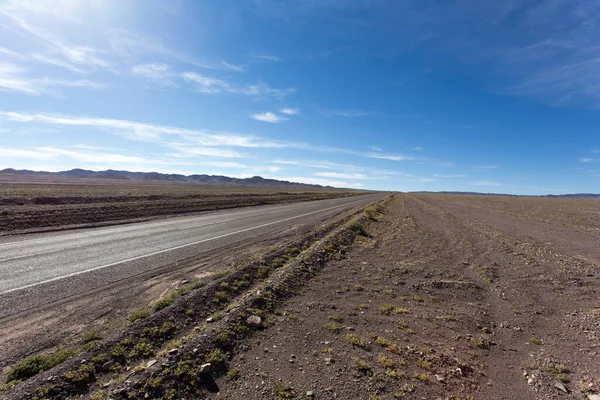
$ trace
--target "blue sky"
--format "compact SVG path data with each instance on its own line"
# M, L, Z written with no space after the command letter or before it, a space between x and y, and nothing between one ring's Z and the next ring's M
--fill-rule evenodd
M283 1L261 0L177 1L21 0L0 3L0 167L55 171L75 168L218 174L240 177L261 176L323 185L388 190L453 190L526 194L600 192L600 2L563 0L458 2L419 0L412 1L312 0Z

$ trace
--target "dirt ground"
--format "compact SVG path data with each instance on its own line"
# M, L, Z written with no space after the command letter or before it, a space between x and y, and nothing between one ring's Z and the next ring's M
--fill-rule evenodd
M566 225L571 216L583 212L593 216L600 212L600 201L563 201L542 203L544 211L525 215L530 199L513 198L499 207L487 197L465 199L459 196L397 194L382 219L371 227L369 238L361 239L343 260L331 263L304 288L303 292L280 308L267 328L255 334L232 358L227 375L217 379L211 399L317 398L322 399L589 399L600 390L600 231L582 221Z
M94 181L73 183L37 181L33 183L22 183L3 180L0 175L0 235L34 231L39 231L104 225L113 223L136 222L153 218L241 207L326 199L362 194L358 191L334 189L310 190L301 189L220 187L183 184L126 182L104 181L100 183Z

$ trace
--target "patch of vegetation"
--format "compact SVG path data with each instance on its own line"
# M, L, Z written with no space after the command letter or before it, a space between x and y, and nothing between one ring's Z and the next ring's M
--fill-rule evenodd
M150 310L144 309L140 309L142 310L137 310L130 313L128 318L132 323L136 323L150 316L151 314Z
M164 298L157 301L154 305L154 311L156 312L161 310L169 306L175 302L178 296L174 293Z
M267 278L270 274L272 270L270 267L263 265L262 265L258 267L256 274L259 279L263 279Z
M193 281L192 281L190 285L190 286L192 290L201 288L205 286L206 285L206 281L203 279L197 279Z
M537 345L541 345L543 344L543 340L538 338L532 337L531 336L530 341L529 339L530 343Z
M40 354L29 357L19 362L10 368L6 374L6 383L19 382L27 379L39 373L50 369L60 364L76 354L76 352L72 350L67 350L49 354Z
M412 299L417 302L423 302L424 300L423 298L418 295L416 295L416 294L412 296Z
M368 343L365 339L360 336L356 334L347 334L345 338L346 342L347 342L354 346L361 348L365 350L370 350L369 344Z
M149 357L154 355L154 349L152 345L146 341L142 340L135 345L132 349L128 355L128 357L133 359Z
M404 329L408 328L408 323L406 321L402 320L398 322L398 326L400 329Z
M236 380L239 378L240 374L240 372L238 368L231 368L227 371L226 376L231 380Z
M225 315L221 312L215 312L209 317L215 322L220 320L223 319Z
M413 375L413 377L420 381L424 382L428 381L430 375L426 373L421 373L415 372Z
M79 383L86 382L93 378L95 369L94 365L89 363L85 363L75 370L67 372L63 374L63 379L69 382L75 383Z
M378 309L379 312L385 315L391 315L391 314L396 308L397 307L392 304L382 304Z
M472 339L471 337L471 343L478 348L487 349L489 348L489 346L486 342L486 341L480 338L473 337Z
M226 363L228 355L223 350L219 349L215 349L208 354L205 359L205 363L209 363L216 369L220 369L224 367Z
M398 369L387 369L385 373L385 375L391 378L396 379L400 379L404 377L406 373Z
M291 399L294 397L292 389L288 386L278 381L277 381L272 384L272 389L273 393L276 397L279 400L286 400Z
M214 300L212 300L216 303L218 303L222 304L227 302L229 296L227 292L223 291L217 291L215 294Z
M358 291L363 291L364 289L361 285L357 284L354 287L355 290Z
M361 236L365 237L369 237L369 235L362 224L358 222L354 222L351 226L350 229L358 235Z
M334 333L340 333L341 331L341 326L337 323L334 322L330 322L326 324L325 323L324 328Z
M394 360L390 357L386 355L382 354L378 356L376 360L379 365L384 368L392 368L394 365Z
M419 358L417 362L417 366L420 368L430 371L434 370L433 369L432 363L422 358Z
M85 344L90 343L88 342L98 341L102 339L99 328L95 327L90 327L92 328L85 329L82 334L82 342Z
M353 358L354 367L360 372L364 374L369 376L373 375L373 372L371 368L367 362L359 358Z
M375 344L380 346L385 347L389 346L393 344L390 340L381 336L377 336L377 337L375 340Z
M329 315L328 318L333 321L341 323L343 321L343 317L340 315Z

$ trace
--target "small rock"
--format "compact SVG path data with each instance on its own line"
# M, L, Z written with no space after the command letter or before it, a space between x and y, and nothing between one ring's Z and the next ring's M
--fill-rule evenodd
M156 359L151 359L153 360L149 360L146 364L146 368L149 368L158 362L157 361Z
M246 321L249 326L256 328L261 327L262 323L262 318L256 315L252 315L248 317Z
M441 383L445 383L445 379L442 375L436 374L435 375L435 379L436 377L437 381Z
M328 358L330 357L324 359L324 360L327 365L332 364L334 362L333 359L334 358Z
M213 366L209 363L205 363L200 366L199 371L202 375L202 373L207 373L211 371L212 367Z
M568 391L566 387L560 382L556 381L554 384L554 387L565 393L568 393Z
M313 398L314 396L314 392L310 390L306 392L306 396L310 398Z
M207 324L208 323L210 323L214 322L214 321L213 317L210 317L206 319Z
M181 281L181 284L185 284L189 283L189 280L185 280L185 279Z
M172 356L177 354L178 353L178 349L176 348L169 350L167 354L168 356Z
M600 400L600 395L598 394L589 394L587 395L588 399L589 400Z

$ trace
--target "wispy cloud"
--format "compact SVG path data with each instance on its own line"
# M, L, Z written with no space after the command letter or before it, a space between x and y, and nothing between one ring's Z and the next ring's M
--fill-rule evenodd
M459 178L466 178L467 176L468 175L460 174L448 175L444 175L434 174L433 177L436 178L454 179Z
M263 112L265 113L260 113L251 115L251 118L259 121L271 123L279 123L287 120L287 118L275 114L271 112Z
M319 172L314 174L316 176L329 178L348 179L352 179L361 180L370 179L367 175L358 173L352 174L347 173L327 172Z
M370 148L371 150L380 152L384 150L379 146L370 146Z
M136 65L132 67L132 73L137 76L154 82L164 86L177 86L173 79L175 75L171 69L169 65L158 63L153 63L149 64L144 64Z
M398 161L402 161L414 159L412 157L399 154L387 154L381 153L377 152L379 153L367 153L366 156L370 158L389 160Z
M370 115L371 113L367 111L361 110L326 110L321 112L327 116L331 116L352 117L360 117Z
M106 85L99 83L81 79L74 80L56 79L46 77L42 78L34 78L29 76L27 70L11 63L4 63L0 62L0 90L5 91L18 92L33 95L49 94L59 96L60 92L56 89L69 87L74 88L80 88L103 89Z
M279 57L263 53L251 53L250 56L254 59L264 61L279 62L283 60Z
M299 108L295 108L285 107L281 109L280 112L287 115L295 115L299 114L300 110Z
M487 170L498 169L499 167L495 165L482 165L478 166L475 166L474 168L482 170Z
M594 163L599 161L598 159L589 157L583 157L578 159L580 160L579 161L583 163Z
M422 151L423 149L423 147L419 146L412 148L412 151Z

